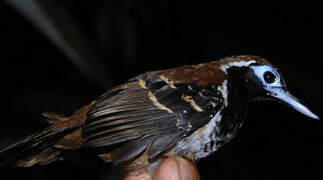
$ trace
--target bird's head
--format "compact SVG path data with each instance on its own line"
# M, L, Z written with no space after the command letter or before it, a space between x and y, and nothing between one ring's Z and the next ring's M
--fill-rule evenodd
M260 57L256 56L231 56L223 59L222 63L221 68L227 75L234 85L239 87L248 97L249 101L268 100L272 100L281 102L293 108L303 114L314 119L319 119L319 117L312 112L299 100L287 91L286 85L284 80L280 72L272 65L266 60Z

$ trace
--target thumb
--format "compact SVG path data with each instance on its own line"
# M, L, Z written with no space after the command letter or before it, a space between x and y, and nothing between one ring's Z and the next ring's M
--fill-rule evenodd
M199 174L195 166L189 161L185 159L178 157L172 157L163 161L158 168L157 168L153 177L154 180L199 180Z

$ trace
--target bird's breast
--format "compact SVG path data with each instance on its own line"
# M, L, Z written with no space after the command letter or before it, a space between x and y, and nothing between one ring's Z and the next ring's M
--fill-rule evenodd
M224 118L220 110L219 112L215 114L211 120L205 125L197 130L189 136L179 141L176 145L168 154L170 156L185 156L190 159L196 161L200 159L208 156L219 149L225 144L232 140L236 135L242 124L238 124L230 131L226 131L224 132L223 127L221 122L227 118Z
M179 141L171 151L166 154L169 156L185 156L190 159L195 161L207 156L216 151L221 145L219 139L217 139L216 134L216 130L217 124L221 121L222 117L219 111L207 124L193 132L190 136L186 137Z

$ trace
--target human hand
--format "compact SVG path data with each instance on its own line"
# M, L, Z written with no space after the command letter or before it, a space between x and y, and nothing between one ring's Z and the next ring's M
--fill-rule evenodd
M127 175L124 180L200 180L198 171L194 165L195 164L193 164L187 160L179 157L170 157L172 158L165 159L156 170L153 176L153 177L146 171L141 171L137 173Z

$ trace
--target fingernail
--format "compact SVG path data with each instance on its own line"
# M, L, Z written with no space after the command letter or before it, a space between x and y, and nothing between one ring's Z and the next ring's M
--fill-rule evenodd
M176 158L176 159L178 166L179 170L178 170L180 174L181 178L181 180L193 180L193 176L191 170L192 169L188 166L191 165L187 162L188 161L181 158Z
M161 164L157 169L155 174L154 177L155 180L198 180L199 178L198 174L195 169L193 165L186 160L176 157L175 157L164 160Z

